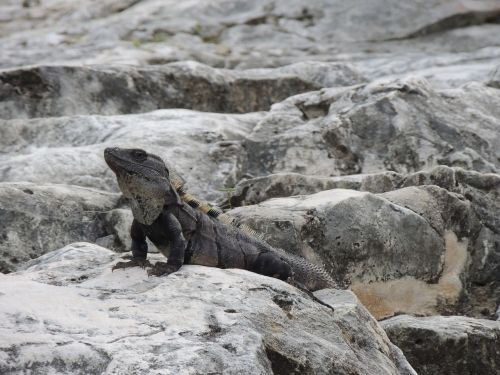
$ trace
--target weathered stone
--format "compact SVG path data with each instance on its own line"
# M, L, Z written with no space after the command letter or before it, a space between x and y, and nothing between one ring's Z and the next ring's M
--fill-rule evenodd
M389 82L330 89L297 95L275 105L253 130L246 143L246 158L242 161L246 171L256 176L282 172L306 173L311 175L330 176L380 172L388 170L400 173L408 173L442 164L485 172L497 172L500 168L500 111L497 104L500 100L500 90L477 84L472 84L461 89L436 91L425 81L410 77L406 79Z
M496 2L485 0L468 1L450 0L434 0L425 2L425 7L419 2L404 3L394 0L353 1L348 4L344 1L311 0L306 3L301 0L257 1L227 0L179 3L127 0L118 3L108 0L97 5L89 0L76 3L62 0L57 2L57 7L43 2L35 6L21 7L21 2L13 1L1 7L0 43L3 50L1 66L8 67L38 63L70 62L102 64L161 64L182 60L196 60L213 66L246 68L279 66L313 59L317 61L348 60L355 62L372 79L388 75L395 76L412 72L430 79L441 85L458 85L471 80L484 80L489 70L497 64L500 53L497 36L500 30L498 23L500 8Z
M384 172L373 174L361 174L344 176L328 177L309 175L304 175L297 173L285 173L283 172L255 178L245 179L241 181L237 184L227 200L223 204L235 207L256 204L272 198L310 194L332 189L349 189L363 191L368 191L374 193L381 193L392 190L400 186L404 179L403 175L393 172Z
M495 88L500 89L500 65L498 66L496 66L489 74L489 76L487 81L487 85Z
M308 194L327 189L340 187L375 193L386 192L380 195L394 203L409 209L421 216L442 236L449 230L456 234L460 240L467 240L467 254L466 270L460 278L466 287L465 293L462 297L460 311L473 316L492 317L500 301L500 286L498 278L500 277L500 240L498 231L500 212L500 176L496 174L481 173L443 166L439 166L431 169L407 175L391 172L335 177L306 176L292 173L284 173L242 181L229 201L233 206L253 204L275 197L284 197L296 194Z
M212 68L195 62L183 62L151 67L101 66L40 66L0 71L0 118L8 119L15 118L50 117L94 114L109 115L145 112L168 108L182 108L203 111L229 113L241 113L268 110L272 104L283 100L292 95L325 87L350 85L362 82L363 78L346 64L312 62L296 64L275 69L258 69L239 71Z
M104 162L103 155L104 148L117 146L124 147L143 148L162 157L170 165L178 169L187 182L191 192L207 199L213 199L224 196L220 188L234 185L239 176L240 170L238 162L239 154L242 150L241 142L263 114L228 115L196 112L184 110L163 110L145 114L121 116L81 116L23 120L19 119L0 121L1 132L0 147L4 153L0 155L0 181L27 181L35 183L57 182L90 187L110 191L118 191L114 175Z
M335 189L311 195L269 200L258 205L238 208L228 212L259 232L265 233L265 238L273 245L301 255L314 262L323 263L340 285L350 285L373 314L379 318L401 311L418 312L422 314L431 314L441 310L440 299L447 300L447 305L456 305L462 292L462 285L459 281L446 290L445 278L460 278L467 254L466 249L452 232L439 233L421 216L380 196L348 190ZM405 296L403 300L393 289L397 283Z
M500 372L500 322L456 316L418 318L409 316L398 316L381 322L382 326L386 331L391 340L403 351L408 360L420 375L453 375L458 374L469 375L485 375L496 374Z
M111 266L118 257L113 252L95 245L76 243L32 261L24 271L0 276L2 285L0 296L0 372L15 373L24 371L97 374L103 373L120 374L133 372L172 374L185 373L274 374L415 374L399 350L392 345L383 330L349 291L323 290L316 295L335 310L314 301L307 295L281 281L241 270L226 270L197 266L183 266L180 271L167 277L147 277L145 270L139 268L111 272Z
M84 240L93 242L102 237L113 234L112 228L106 229L104 212L113 208L118 204L119 195L76 186L20 183L0 183L0 272L8 272L25 262L40 255L63 246L69 242L80 241Z
M485 243L482 236L485 230L484 224L479 220L472 203L463 196L432 185L424 185L399 189L375 195L365 192L337 189L330 190L306 196L272 199L253 206L247 206L234 209L228 212L259 232L265 233L265 239L275 246L297 253L314 262L323 263L340 285L348 285L376 317L381 318L402 312L429 315L439 313L451 313L464 312L477 316L492 317L499 302L497 274L488 273L482 275L484 281L479 291L478 268L495 270L499 265L494 257L495 251L488 255L492 262L486 266L478 257L479 250L496 238L491 235ZM370 178L372 183L378 179L373 174ZM388 174L381 174L384 182ZM381 186L375 183L371 186Z

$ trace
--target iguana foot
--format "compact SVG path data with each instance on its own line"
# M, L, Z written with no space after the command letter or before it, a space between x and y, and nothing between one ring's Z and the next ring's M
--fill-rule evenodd
M165 276L177 271L179 267L169 264L166 262L158 262L149 270L148 271L148 276Z
M153 265L147 259L143 259L131 258L133 259L127 262L119 262L112 267L112 271L116 270L117 269L123 269L133 267L140 267L144 269L144 268L149 267L153 267Z

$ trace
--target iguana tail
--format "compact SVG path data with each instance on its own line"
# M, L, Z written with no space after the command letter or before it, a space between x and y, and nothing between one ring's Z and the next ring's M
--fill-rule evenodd
M182 200L194 208L199 210L231 227L241 231L263 245L266 249L271 248L281 258L289 264L295 274L289 282L301 289L312 291L327 288L337 288L337 285L323 267L309 262L304 258L270 246L263 240L262 235L246 225L238 222L236 219L222 212L222 210L196 198L187 192L184 186L186 182L172 169L170 169L170 181L172 185L177 191Z
M338 288L338 286L324 268L319 265L311 263L302 257L285 251L285 250L277 248L273 248L273 251L277 253L280 257L290 265L294 274L291 280L289 280L290 284L294 285L302 289L313 291L328 288Z

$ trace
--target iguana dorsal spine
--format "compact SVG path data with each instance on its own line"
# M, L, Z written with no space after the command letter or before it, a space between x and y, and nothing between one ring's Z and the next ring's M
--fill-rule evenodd
M170 169L170 174L169 178L172 185L175 188L181 199L192 207L199 210L213 218L218 220L225 224L240 230L251 236L262 240L263 236L245 224L240 223L234 218L226 214L219 208L215 207L204 201L200 200L186 191L184 180L172 169Z

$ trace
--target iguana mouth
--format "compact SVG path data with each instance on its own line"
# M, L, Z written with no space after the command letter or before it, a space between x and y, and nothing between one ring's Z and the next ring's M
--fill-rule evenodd
M130 159L125 159L116 153L120 149L115 147L116 148L106 148L104 151L104 157L105 161L112 170L116 172L117 170L124 171L130 175L139 174L143 174L140 172L136 172L132 169L128 168L125 168L121 165L125 165L129 166L131 165L138 167L139 171L142 169L146 169L153 172L161 177L161 173L155 169L144 164L136 162ZM167 172L168 175L168 169Z

